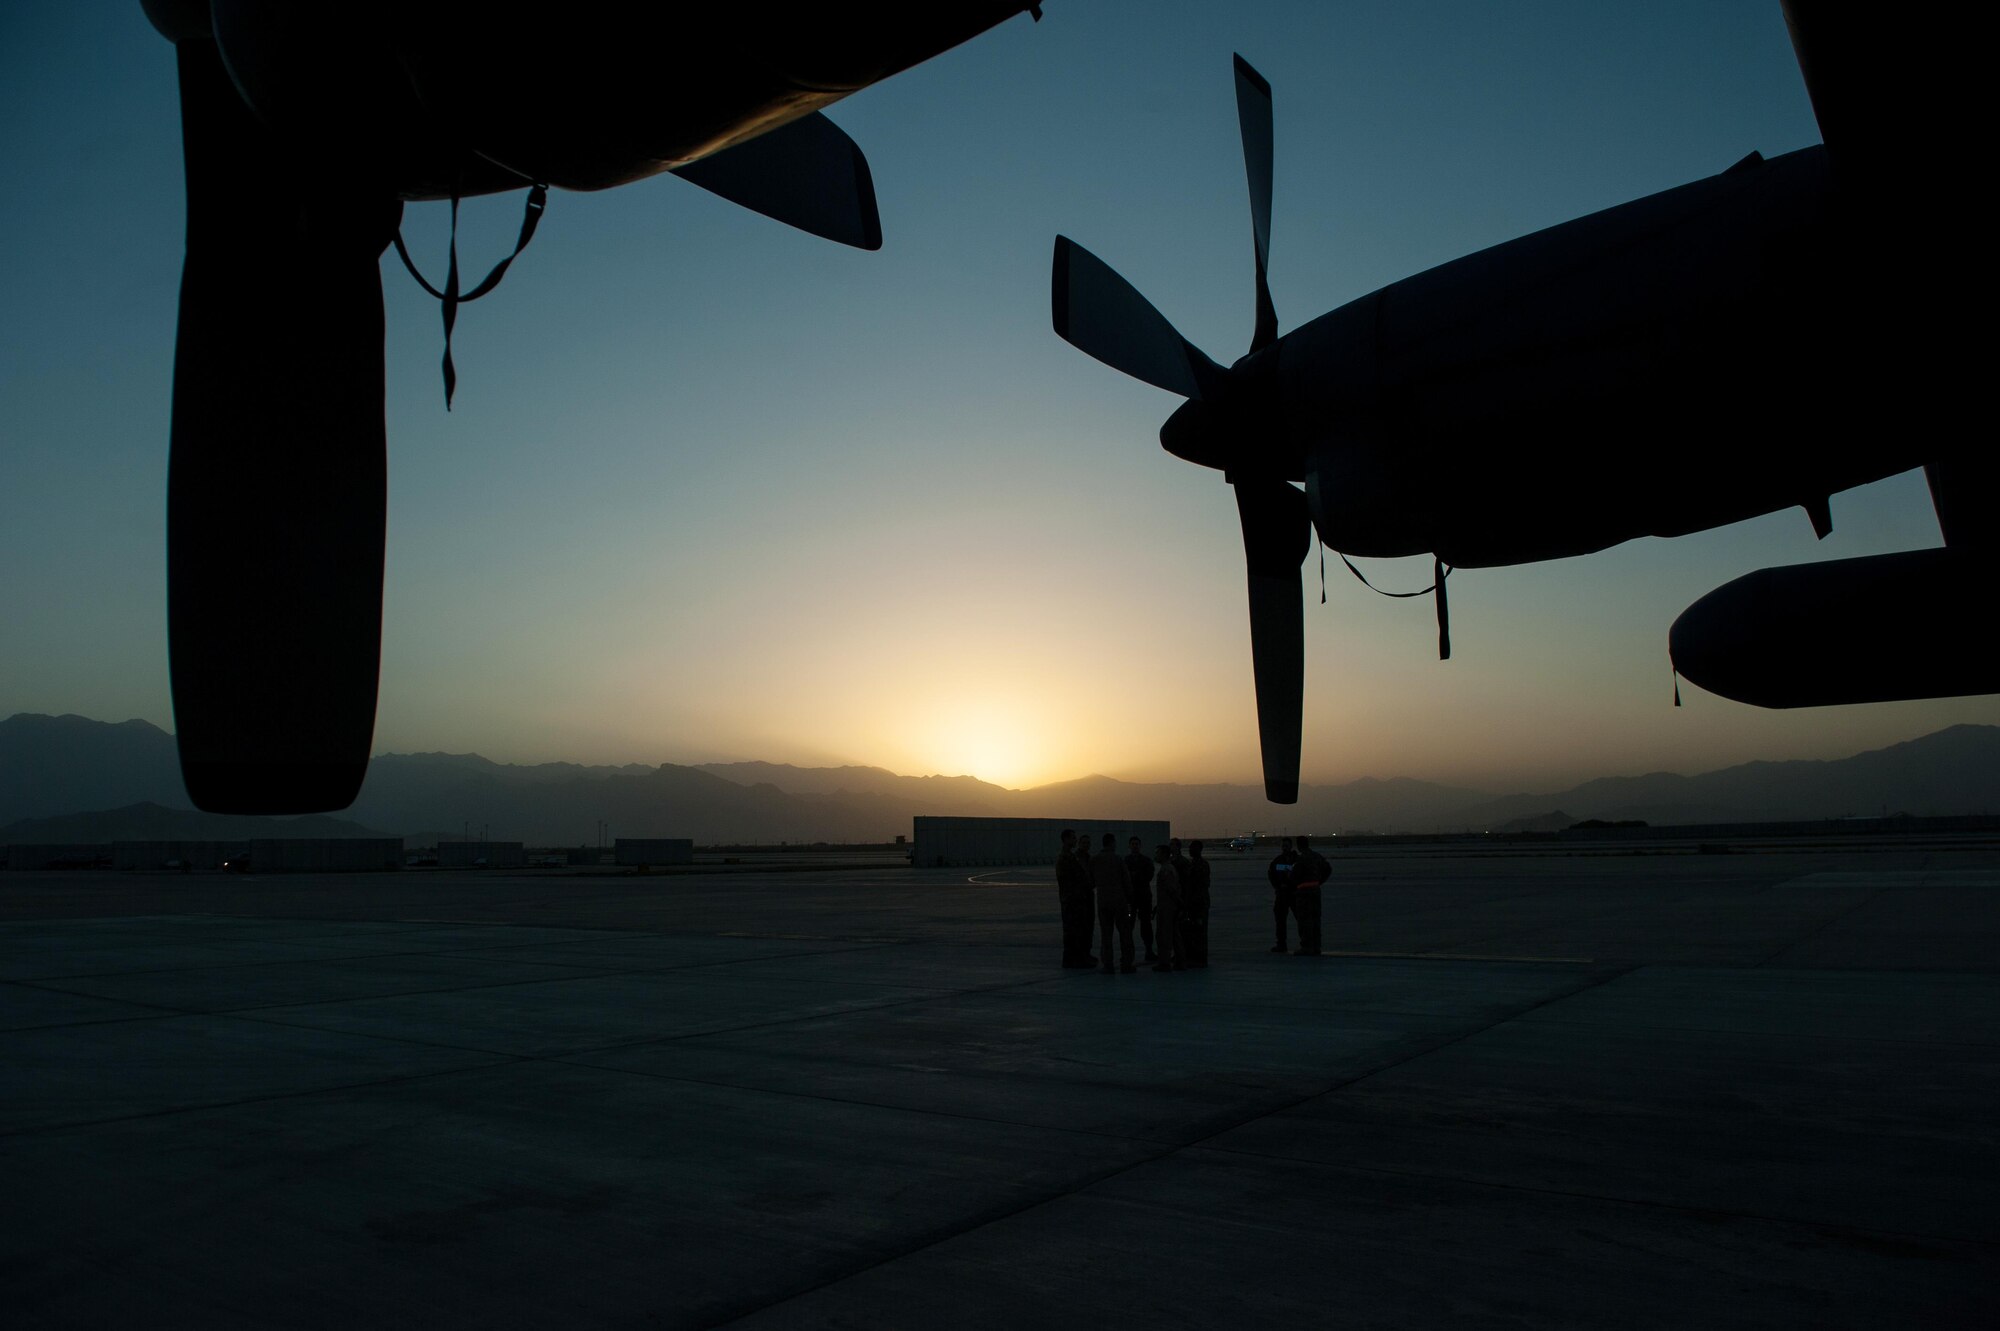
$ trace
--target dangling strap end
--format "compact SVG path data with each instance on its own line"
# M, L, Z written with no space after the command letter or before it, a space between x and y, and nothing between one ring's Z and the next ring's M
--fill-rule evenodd
M536 183L531 186L525 205L522 223L513 252L499 262L480 283L468 291L462 291L456 249L456 236L460 199L456 191L451 198L449 266L444 288L440 290L427 281L411 259L399 228L393 238L395 248L405 267L424 290L441 302L444 333L443 376L447 412L451 410L457 380L451 346L458 306L483 296L495 288L512 263L532 239L547 204L547 185Z

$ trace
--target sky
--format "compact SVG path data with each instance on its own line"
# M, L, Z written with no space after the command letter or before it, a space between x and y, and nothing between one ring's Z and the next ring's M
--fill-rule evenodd
M1156 431L1179 400L1092 362L1050 331L1049 253L1060 231L1113 264L1195 343L1226 364L1247 349L1254 313L1252 247L1229 56L1240 51L1274 86L1277 161L1270 279L1282 330L1457 255L1819 139L1777 3L1339 3L1332 0L1047 0L1040 24L1022 16L829 109L871 163L886 244L867 254L804 235L666 176L595 194L554 193L537 238L495 294L460 312L455 408L443 410L438 307L385 259L390 506L377 752L475 751L499 761L856 763L1028 785L1098 773L1132 780L1255 781L1258 763L1240 534L1222 477L1164 454ZM0 542L0 716L27 710L172 725L165 617L165 483L175 312L184 220L174 55L132 2L0 8ZM1431 603L1377 598L1333 562L1322 607L1309 560L1303 778L1312 783L1409 776L1499 791L1556 789L1596 776L1847 755L1962 722L2000 723L1995 697L1769 712L1672 685L1665 639L1674 616L1710 589L1758 567L1940 544L1921 473L1834 496L1834 534L1819 543L1799 510L1671 541L1644 538L1589 557L1453 576L1451 661L1437 661ZM477 273L512 247L519 194L464 205L461 263ZM404 236L434 276L443 269L446 204L409 206ZM1365 562L1386 589L1426 586L1428 560ZM302 253L285 282L311 317L313 256Z

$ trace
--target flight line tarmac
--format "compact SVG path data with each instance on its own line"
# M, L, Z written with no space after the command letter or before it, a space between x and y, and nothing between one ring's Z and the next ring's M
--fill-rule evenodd
M1110 977L1060 969L1056 892L1040 865L1002 873L878 866L648 878L417 872L360 877L0 873L0 1318L11 1326L661 1325L1007 1327L1114 1323L1411 1326L1993 1326L2000 1308L2000 849L1908 843L1876 851L1600 856L1335 855L1323 959L1273 956L1262 861L1217 855L1209 971Z

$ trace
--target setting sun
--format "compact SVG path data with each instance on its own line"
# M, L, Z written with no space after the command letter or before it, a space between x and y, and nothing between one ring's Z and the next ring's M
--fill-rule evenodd
M913 729L909 746L927 770L946 775L969 774L997 784L1017 788L1057 778L1047 736L1040 734L1032 711L1016 702L985 696L940 699Z

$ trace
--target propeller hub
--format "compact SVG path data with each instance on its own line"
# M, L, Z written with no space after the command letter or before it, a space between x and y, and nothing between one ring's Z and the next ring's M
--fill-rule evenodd
M1254 476L1294 480L1304 479L1303 457L1291 440L1280 404L1273 393L1240 392L1223 399L1190 399L1173 412L1160 428L1161 447L1182 460L1238 476Z
M1174 456L1203 467L1226 471L1232 461L1230 444L1239 437L1233 419L1239 413L1218 404L1191 399L1175 410L1161 427L1160 438L1163 448Z

